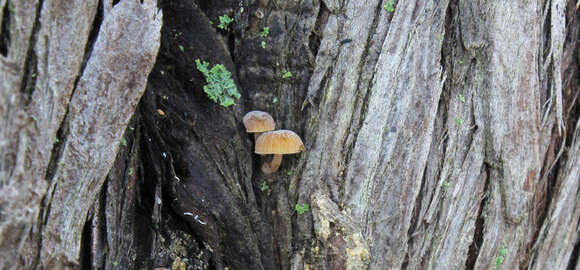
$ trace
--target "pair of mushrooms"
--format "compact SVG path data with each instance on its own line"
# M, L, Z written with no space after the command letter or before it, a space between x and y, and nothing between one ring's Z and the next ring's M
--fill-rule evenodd
M300 137L295 132L288 130L278 130L274 131L275 127L275 123L273 119L268 113L260 111L249 111L243 118L244 125L248 133L254 133L255 143L255 153L263 155L268 154L273 154L275 158L270 162L262 165L262 172L266 174L272 174L278 170L282 160L282 155L287 154L293 154L298 153L304 150L304 145Z

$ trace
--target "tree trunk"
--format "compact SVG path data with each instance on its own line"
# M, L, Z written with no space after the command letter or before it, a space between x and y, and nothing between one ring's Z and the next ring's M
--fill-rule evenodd
M301 269L580 269L580 105L580 27L577 1L466 1L462 0L394 1L230 1L136 1L0 0L0 122L0 269ZM253 134L246 133L241 120L246 111L261 110L273 114L277 129L291 129L303 137L306 152L284 156L279 172L266 176L259 168L272 157L253 154ZM209 99L203 89L207 79L196 67L195 59L228 68L242 96L233 107L223 107ZM221 29L223 14L235 19L226 29Z

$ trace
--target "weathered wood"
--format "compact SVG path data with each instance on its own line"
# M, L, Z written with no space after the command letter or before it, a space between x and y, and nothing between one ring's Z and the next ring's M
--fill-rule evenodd
M135 1L121 1L104 18L92 51L68 106L67 131L65 140L51 184L46 206L51 210L45 214L46 225L42 233L42 264L75 262L80 254L82 229L84 225L89 208L95 200L108 171L112 165L124 130L145 88L148 72L152 68L158 49L161 24L161 15L157 10L155 1L146 1L142 4Z
M78 268L90 265L94 268L151 269L185 263L189 268L210 269L575 269L578 265L578 222L580 215L578 156L580 63L576 1L434 1L337 1L331 0L271 1L162 1L159 6L164 15L162 29L156 2L131 0L91 2L21 1L0 0L1 13L11 15L9 37L0 32L0 42L10 40L6 55L0 56L2 113L0 191L7 196L0 199L0 268ZM255 109L271 112L279 129L293 129L305 140L306 152L286 157L277 173L267 176L260 172L261 164L271 158L253 155L253 141L241 124L242 114ZM227 67L243 96L233 107L223 108L209 100L203 90L205 79L195 67L196 58ZM228 31L217 28L220 15L235 18ZM126 127L146 84L147 88L130 128ZM296 204L310 204L310 212L297 213ZM1 263L20 256L19 262Z
M43 178L44 173L39 166L44 162L36 158L38 155L34 141L38 133L33 121L25 110L26 96L22 94L24 76L27 72L25 68L31 44L31 38L39 4L35 1L0 1L0 8L3 14L0 18L3 22L0 28L0 35L2 46L7 50L0 55L0 195L0 258L0 269L16 268L18 264L17 259L28 239L28 235L36 222L41 206L41 201L47 186ZM35 258L25 257L24 261L31 261Z
M317 254L346 254L343 241L321 236L317 229L327 222L318 216L315 194L327 196L342 210L354 217L355 224L334 222L336 236L344 238L342 227L359 228L370 247L370 268L433 268L496 267L510 269L528 265L527 248L531 245L536 224L531 215L533 194L538 189L543 157L547 150L552 129L561 110L541 107L549 99L556 104L562 91L558 85L561 75L555 75L548 91L539 85L538 79L543 71L538 65L546 62L541 47L544 31L539 22L543 14L539 2L489 3L467 1L399 3L393 15L381 10L383 3L371 2L363 6L346 3L344 7L330 1L320 8L319 19L323 29L305 104L310 113L305 132L307 150L299 162L299 178L291 177L290 192L298 184L298 194L275 194L290 197L294 203L313 202L315 233L321 241L313 247L300 240L292 242L295 247L293 268L314 264L324 268L333 268L335 256L319 258L314 250L323 249ZM312 220L307 216L297 216L291 233L300 239L311 238ZM252 105L268 108L266 96L279 90L259 90L268 84L253 81ZM554 41L562 38L562 11L554 8L551 32L555 32ZM242 58L242 70L256 62L251 58ZM242 72L242 85L253 76ZM347 259L338 265L349 267ZM560 56L547 56L557 62ZM263 72L268 79L271 73ZM543 113L546 121L540 122ZM278 176L279 181L288 177Z

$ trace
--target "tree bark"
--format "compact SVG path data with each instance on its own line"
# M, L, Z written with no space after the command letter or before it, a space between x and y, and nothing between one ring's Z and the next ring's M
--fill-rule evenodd
M0 269L208 269L580 269L580 101L580 14L576 1L468 1L460 0L396 1L342 1L326 0L286 1L123 0L119 1L0 0L0 122ZM278 129L291 129L304 138L306 152L285 157L278 172L266 176L259 168L271 158L254 154L252 135L245 133L241 118L250 109L270 112ZM242 98L226 109L211 101L204 92L205 78L196 68L195 59L223 65L231 72ZM217 27L223 14L235 19L226 30Z

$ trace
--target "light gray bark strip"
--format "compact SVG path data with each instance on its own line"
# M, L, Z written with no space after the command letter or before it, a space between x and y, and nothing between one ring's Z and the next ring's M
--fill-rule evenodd
M552 63L552 77L551 102L555 102L556 108L556 119L558 131L558 134L561 135L564 125L563 121L562 94L562 57L564 49L564 45L566 36L565 18L566 4L566 0L551 0L551 9L550 14L551 20L550 37L551 41Z
M414 205L419 192L432 137L432 132L440 94L442 90L444 78L440 63L441 49L444 33L443 29L448 2L421 1L399 2L375 70L375 76L368 100L368 109L357 137L350 162L347 167L345 186L345 204L351 209L355 220L362 220L366 238L372 239L370 269L400 269L404 261L407 247L407 233L410 228Z
M483 241L475 268L480 269L488 269L493 266L499 269L514 269L520 266L524 258L523 254L528 241L531 203L535 185L538 181L541 162L540 145L541 141L538 69L538 56L539 38L541 30L538 23L540 19L540 7L538 1L516 2L499 1L493 4L487 17L490 26L488 55L489 59L486 90L481 98L487 105L486 130L486 159L490 172L489 178L491 198L485 209L486 215ZM495 260L501 255L501 260Z
M344 143L351 125L354 111L362 109L354 107L357 96L358 82L363 71L360 64L364 59L365 43L370 33L375 11L372 7L378 7L378 1L371 1L363 5L352 1L345 9L346 14L342 16L331 14L328 19L318 54L313 78L309 87L309 92L322 91L317 120L319 130L325 130L329 132L320 132L309 151L308 161L303 173L302 189L311 184L316 185L328 182L332 190L331 197L336 200L338 196L337 183L338 177L341 172L341 164L344 159L343 154L348 147ZM329 68L333 68L332 74L327 78L326 85L320 85L322 78ZM343 47L339 47L340 38L349 38L354 41ZM340 20L345 20L344 25L340 25ZM311 192L299 192L308 195Z
M7 45L6 55L0 55L0 197L0 269L19 269L17 258L18 258L21 250L28 238L27 237L38 215L41 199L46 191L46 185L41 176L40 171L35 169L37 163L34 144L35 133L34 124L25 111L25 98L21 92L25 70L25 64L30 46L30 42L37 11L37 2L30 0L20 0L18 1L0 1L0 9L4 12L5 5L9 4L5 11L10 12L10 25L5 26L8 30L10 41ZM25 262L31 258L25 257Z
M409 251L410 269L415 269L422 265L427 269L464 269L468 251L473 239L478 212L484 197L483 192L487 176L482 170L484 152L483 111L482 104L472 104L480 101L473 98L472 94L482 90L470 87L468 83L466 88L457 91L465 95L465 102L461 101L456 95L452 94L450 101L447 120L447 127L449 138L447 142L447 152L442 156L435 156L431 158L441 158L443 163L439 178L436 183L436 190L427 213L424 219L418 219L419 226L411 237L417 237L416 241L420 242L422 246L418 252ZM456 122L457 118L464 119L462 125ZM475 122L470 121L473 113ZM430 257L425 257L427 253Z
M340 195L340 182L344 173L344 162L347 151L351 148L352 138L347 143L347 137L351 136L350 131L359 125L358 116L363 112L362 104L366 94L369 80L361 85L362 74L371 75L375 66L365 67L365 62L369 61L367 53L369 46L381 48L377 45L366 44L373 32L382 32L375 35L384 37L389 27L378 29L373 24L377 16L386 20L386 16L379 14L387 12L380 8L380 1L368 1L363 5L356 1L350 1L345 4L341 13L332 6L317 55L314 72L309 85L308 95L313 96L320 92L320 104L312 107L318 110L309 125L316 125L319 132L309 148L299 188L299 193L302 201L311 201L314 207L320 207L314 202L323 202L327 205L323 209L339 209L338 203ZM362 228L356 219L348 218L336 225L341 228L349 228L347 235L337 236L342 239L355 235L361 236L359 247L367 246L367 242L364 238ZM350 259L346 264L347 269L352 268L365 269L370 261L355 254L342 254ZM330 245L325 252L333 253L337 250L344 250L344 247ZM319 226L321 222L327 222L322 214L315 217L315 226ZM324 242L324 234L317 233L317 237ZM367 252L364 247L356 251ZM351 42L340 44L349 38ZM350 212L343 215L350 217Z
M57 168L50 194L53 194L48 204L51 209L43 235L42 263L46 266L58 263L75 262L79 257L81 235L87 212L97 195L108 171L113 163L119 143L128 122L145 88L148 75L153 65L159 46L160 39L161 15L157 10L157 2L149 0L142 4L133 0L124 0L117 4L104 19L93 52L79 81L69 107L69 138L65 143L59 164L67 164Z
M29 113L36 119L36 123L39 127L37 141L37 149L41 165L38 169L45 171L48 165L52 149L55 142L56 134L65 115L74 86L75 81L79 77L87 43L97 9L98 0L76 0L72 1L64 0L48 0L43 3L40 20L40 27L34 52L37 58L36 73L37 82L31 101Z

